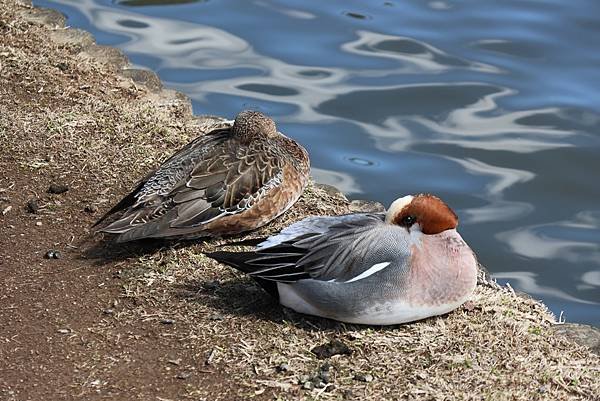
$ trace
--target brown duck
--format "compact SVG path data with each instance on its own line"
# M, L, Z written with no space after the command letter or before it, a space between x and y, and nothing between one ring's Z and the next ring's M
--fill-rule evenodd
M262 113L254 111L242 111L236 118L231 127L214 130L197 138L181 149L147 177L130 193L94 225L99 225L110 216L119 215L114 221L99 230L107 233L118 234L117 241L122 242L146 238L196 238L200 237L230 235L254 229L266 224L289 209L300 196L307 183L310 169L308 155L305 149L293 140L278 132L272 119Z

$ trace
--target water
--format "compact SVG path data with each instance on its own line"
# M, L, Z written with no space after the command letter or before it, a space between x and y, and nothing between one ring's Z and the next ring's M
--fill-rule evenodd
M349 197L373 199L388 204L402 193L433 192L448 201L461 217L461 232L496 278L543 300L557 315L563 310L567 320L600 325L600 186L597 182L600 163L600 2L594 0L554 1L334 1L322 2L253 0L168 1L164 0L37 0L37 5L59 9L69 17L67 24L91 31L99 43L121 47L136 66L155 70L166 84L192 97L195 113L233 116L243 108L255 108L273 116L282 131L302 142L310 152L315 180L340 187Z

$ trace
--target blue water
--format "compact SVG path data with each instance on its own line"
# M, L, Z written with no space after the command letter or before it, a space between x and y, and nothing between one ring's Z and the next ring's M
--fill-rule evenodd
M325 2L249 0L170 1L36 0L37 5L59 9L68 16L68 25L92 31L99 43L121 47L137 67L155 70L166 84L192 97L195 113L233 116L242 109L254 107L274 117L280 130L302 142L310 152L315 180L340 187L350 198L374 199L386 204L406 193L433 192L447 201L461 216L460 231L495 277L544 301L557 315L563 311L566 320L600 325L600 88L600 2L593 0L553 1L329 1Z

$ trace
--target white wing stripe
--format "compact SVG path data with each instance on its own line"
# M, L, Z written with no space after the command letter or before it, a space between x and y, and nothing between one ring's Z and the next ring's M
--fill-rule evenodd
M378 263L374 265L368 269L357 276L345 282L345 283L349 283L363 279L372 275L388 266L392 262L381 262L383 263Z

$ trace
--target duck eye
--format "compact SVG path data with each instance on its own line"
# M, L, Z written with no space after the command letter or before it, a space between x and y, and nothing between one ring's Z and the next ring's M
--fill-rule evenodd
M416 222L416 217L411 215L407 216L405 216L401 221L402 225L409 226L410 226Z

